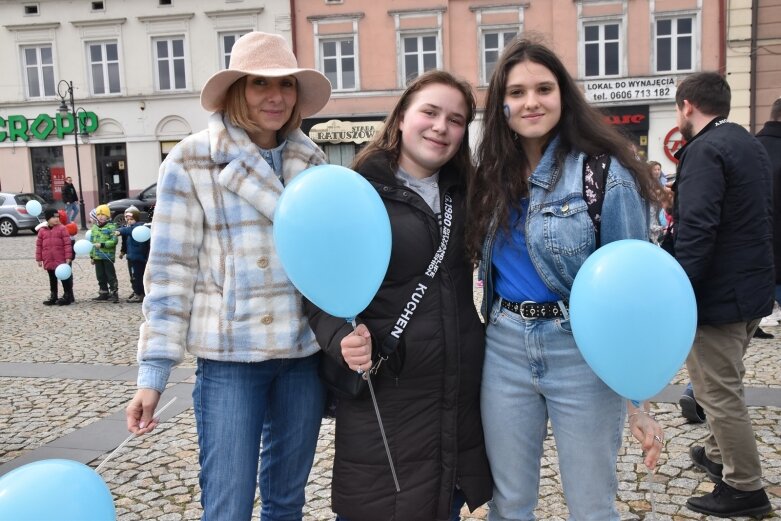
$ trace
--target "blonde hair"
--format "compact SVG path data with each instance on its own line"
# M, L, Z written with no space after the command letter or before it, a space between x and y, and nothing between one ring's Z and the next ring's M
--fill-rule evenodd
M249 109L246 102L245 91L247 76L243 76L234 82L228 89L225 95L224 102L224 112L228 117L232 124L243 129L248 132L258 132L262 130L257 124L252 121L249 115ZM297 103L289 119L277 133L284 138L294 130L299 128L302 122L301 116ZM296 86L298 90L298 83L296 80Z

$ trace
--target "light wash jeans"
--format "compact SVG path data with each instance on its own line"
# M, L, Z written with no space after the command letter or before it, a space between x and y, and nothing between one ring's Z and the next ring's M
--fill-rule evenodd
M489 504L489 521L532 521L537 503L540 478L540 463L549 418L552 425L557 451L562 483L571 521L618 521L620 517L615 506L617 488L616 461L621 442L626 409L624 400L599 379L583 359L574 341L568 320L525 320L519 315L501 308L497 299L492 308L487 328L486 347L481 396L481 407L486 446L494 482L493 500Z
M67 221L69 223L74 222L79 213L79 206L78 202L72 202L70 203L66 203L65 206Z
M264 521L300 521L305 500L305 488L313 460L325 402L325 390L317 374L319 354L299 359L281 359L255 363L232 363L198 359L193 397L199 447L201 502L204 509L202 521L246 521L251 519L256 486L259 482L261 505L260 519ZM258 462L261 439L263 448Z

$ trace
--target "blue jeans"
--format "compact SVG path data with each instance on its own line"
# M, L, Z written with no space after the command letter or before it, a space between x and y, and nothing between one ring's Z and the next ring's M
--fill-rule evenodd
M450 521L460 521L460 512L462 508L466 502L466 498L463 493L460 489L455 489L453 497L453 503L451 509L451 514ZM334 521L348 521L348 520L337 515Z
M317 374L319 354L299 359L281 359L255 363L232 363L198 359L193 397L199 447L201 502L204 509L202 521L230 520L243 521L251 519L256 486L258 482L261 501L260 519L264 521L300 521L305 500L305 488L314 457L325 402L325 390ZM258 463L261 440L263 448Z
M490 503L489 520L533 521L537 503L543 442L547 434L547 423L550 418L557 450L561 478L571 521L618 521L620 517L615 506L617 487L616 464L622 437L626 408L624 400L599 379L581 356L571 333L569 320L525 320L519 315L500 307L498 299L492 307L486 334L486 349L481 392L481 407L486 446L494 481L493 499Z
M71 202L69 203L65 203L65 207L67 219L67 223L74 222L79 213L79 209L78 202Z
M778 304L781 305L781 284L777 284L775 287L775 299Z

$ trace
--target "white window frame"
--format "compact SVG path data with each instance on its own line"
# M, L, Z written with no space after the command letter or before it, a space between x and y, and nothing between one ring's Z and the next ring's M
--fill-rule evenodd
M359 43L358 24L363 15L342 16L311 17L307 19L313 24L314 46L314 56L317 69L325 75L323 48L323 43L330 41L339 41L349 39L353 39L354 81L354 88L343 88L342 77L341 60L337 60L337 85L332 84L332 88L335 93L354 92L361 90L360 48ZM343 25L350 22L352 26L352 32L338 32L328 33L327 27L334 24ZM336 54L340 56L340 51Z
M525 4L514 6L501 6L469 7L475 14L476 23L478 27L477 36L477 48L479 49L478 66L478 86L486 86L490 81L491 75L488 70L486 62L486 54L485 39L486 35L493 33L497 33L501 35L508 32L515 32L517 37L523 33L524 25L524 9L529 6ZM500 23L486 24L483 23L483 15L488 14L494 15L499 14L503 15L502 18L508 20ZM499 56L508 42L503 42L502 47L498 50ZM510 16L517 17L517 21L510 22Z
M247 30L230 31L220 32L219 35L220 63L220 69L227 69L229 64L230 52L226 50L225 38L232 35L237 41L242 36L252 31L252 29L245 29Z
M510 32L515 32L515 38L522 33L522 29L518 26L512 25L510 26L487 26L481 27L479 32L480 38L479 46L480 52L480 85L485 86L489 83L493 70L489 74L486 58L486 53L490 50L486 48L485 39L486 35L493 34L497 34L501 40L498 49L490 49L498 52L500 57L504 49L512 40L504 41L504 34Z
M429 36L435 36L435 43L436 63L434 67L438 69L442 68L444 48L443 47L442 36L443 16L447 7L440 8L423 11L389 11L389 13L394 19L396 35L397 63L397 86L403 90L408 83L405 59L404 42L405 38L415 37L419 38ZM424 18L428 19L433 17L437 18L435 24L428 27L420 27L416 29L402 29L402 20L416 18ZM425 71L420 70L419 74Z
M608 18L598 18L582 19L579 28L580 32L579 43L579 49L580 77L585 79L604 78L613 78L625 76L626 67L625 46L626 37L625 32L626 23L623 17L610 17ZM595 75L586 76L586 47L587 43L593 46L593 42L586 42L585 35L587 26L595 26L599 26L599 40L597 40L599 47L599 72ZM615 74L605 74L605 44L616 42L618 43L617 57L618 63L618 72ZM604 40L605 25L618 25L618 36L617 40Z
M100 41L89 41L85 42L86 60L88 72L90 91L93 96L110 96L121 95L123 91L123 83L122 70L120 58L121 54L118 40L102 40ZM103 93L96 93L93 71L93 66L97 63L92 61L91 46L100 45L102 57L100 64L105 90ZM108 68L110 63L115 63L117 67L118 81L119 86L118 90L114 92L110 91L110 85ZM115 45L117 49L117 59L109 61L107 56L106 49L106 45Z
M152 45L153 65L155 81L155 90L159 92L177 92L188 91L190 82L188 63L189 63L187 39L186 35L181 34L175 35L165 35L155 36L151 38ZM172 85L168 88L162 88L160 83L159 66L160 59L158 55L157 44L162 41L168 42L168 49L170 52L168 60L169 78ZM176 81L174 63L174 59L182 59L184 67L184 75L185 85L182 87L176 87L175 82ZM183 52L182 56L173 56L173 40L181 40L182 44Z
M42 99L53 98L57 95L56 88L56 77L54 47L53 43L41 43L35 44L23 45L19 47L20 57L20 61L22 68L22 74L24 81L26 99ZM33 96L30 89L28 70L34 68L37 70L39 95ZM47 95L43 71L45 67L50 68L52 80L51 87L51 93ZM35 49L37 63L31 67L28 63L26 49ZM43 64L41 57L41 49L48 48L51 54L51 63Z
M423 51L422 46L423 38L434 37L435 47L433 53L435 56L435 63L434 68L438 69L442 67L442 57L441 40L439 36L439 32L425 31L406 31L400 33L400 49L399 56L400 66L401 86L404 87L414 78L410 78L406 66L406 57L408 54L405 50L405 40L409 38L416 38L418 43L418 51L416 52L418 59L418 68L416 77L426 72L423 62L423 58L425 54L432 54L431 51Z
M698 69L697 57L699 56L698 50L700 38L697 12L690 12L663 13L659 13L654 17L653 26L653 47L654 51L653 60L653 69L656 74L672 74L684 72L692 72ZM690 17L691 21L691 55L690 59L691 67L686 69L678 68L677 57L677 47L678 43L677 24L677 20ZM658 21L671 20L671 34L665 38L669 37L671 41L670 50L670 57L671 69L664 71L658 70L658 44L660 36L657 34L658 26Z
M332 59L336 61L336 83L332 83L332 87L335 92L339 92L356 91L358 86L357 69L357 39L354 35L350 34L339 37L330 35L318 39L319 45L319 59L318 68L325 75L325 63L326 59ZM353 87L344 87L345 72L343 70L343 59L352 57L354 66L352 71L353 77ZM352 40L353 46L353 55L342 55L340 43L347 40ZM336 43L336 54L333 56L325 56L324 45L327 43Z

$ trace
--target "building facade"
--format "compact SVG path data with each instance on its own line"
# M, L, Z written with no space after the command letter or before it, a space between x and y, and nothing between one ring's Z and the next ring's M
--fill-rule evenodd
M726 11L727 36L726 45L726 66L727 76L732 88L733 102L730 119L746 127L753 133L757 132L769 118L770 107L781 95L781 0L731 0Z
M256 30L278 33L290 41L302 66L320 69L333 83L333 96L321 114L304 122L303 129L324 148L331 162L346 165L379 128L409 79L430 68L444 68L472 82L481 107L491 74L504 45L519 34L533 33L555 49L590 101L601 109L610 122L623 128L646 158L662 162L665 171L674 170L672 155L682 142L675 126L675 83L688 74L702 70L727 70L728 54L739 48L741 22L751 25L753 4L767 8L757 37L774 53L779 41L766 38L779 0L730 0L730 5L748 9L748 13L727 16L727 0L390 0L370 2L359 0L0 0L0 65L5 74L0 83L0 190L34 192L56 202L64 176L79 178L87 207L134 193L156 181L160 162L177 141L205 127L208 115L199 105L199 91L210 75L227 64L232 43L245 32ZM777 53L759 59L756 67L770 71L753 92L758 98L753 110L772 103L773 89L762 85L779 85ZM732 114L748 122L750 98L741 92L751 84L741 76L745 67L739 59L728 77L741 104ZM78 116L58 113L62 95L68 100L71 81ZM481 138L481 111L469 132L473 146ZM89 135L87 142L76 134L85 130Z
M621 127L646 157L661 162L666 172L674 169L672 154L682 144L675 123L674 99L677 80L699 70L723 70L724 32L723 1L715 0L528 0L517 1L477 0L398 0L391 2L366 2L358 0L295 0L293 21L299 62L319 69L330 78L335 89L331 101L315 120L310 121L309 135L326 149L332 161L347 163L392 107L408 79L430 68L441 67L457 74L475 85L480 107L494 66L505 44L519 34L532 32L556 50L591 102L601 108L610 122ZM470 134L474 144L479 138L481 125L479 114Z
M208 114L199 106L200 89L211 74L226 66L232 44L241 35L254 29L281 34L292 43L289 1L215 0L21 0L0 0L0 69L5 72L0 84L0 189L7 191L33 191L50 201L58 201L63 180L67 175L80 182L87 208L133 193L156 181L161 161L177 141L206 127ZM62 95L70 106L68 89L71 81L79 125L74 125L72 114L58 114ZM89 133L87 141L75 131Z

